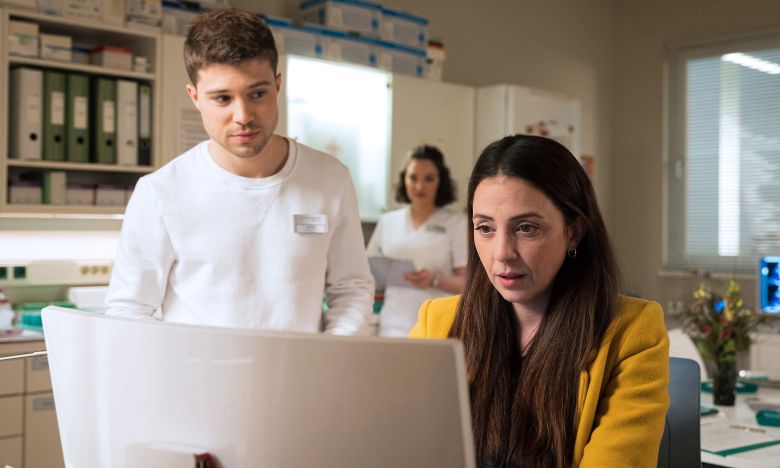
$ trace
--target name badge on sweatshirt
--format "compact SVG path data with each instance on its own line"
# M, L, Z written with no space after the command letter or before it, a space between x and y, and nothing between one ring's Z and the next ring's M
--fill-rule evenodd
M319 215L310 215L296 214L294 217L294 228L296 233L306 234L309 233L316 233L320 234L328 232L327 215L323 214Z

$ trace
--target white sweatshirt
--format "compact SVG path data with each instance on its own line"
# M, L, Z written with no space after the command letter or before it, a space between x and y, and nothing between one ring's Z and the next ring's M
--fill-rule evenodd
M108 313L113 315L150 316L159 310L165 321L232 327L309 332L323 330L333 334L357 334L363 332L372 306L374 286L367 262L354 189L347 168L333 157L289 140L289 158L280 172L267 178L245 178L231 173L216 165L208 151L208 141L203 142L155 172L140 179L127 206L107 299ZM323 314L323 298L327 299L328 311Z

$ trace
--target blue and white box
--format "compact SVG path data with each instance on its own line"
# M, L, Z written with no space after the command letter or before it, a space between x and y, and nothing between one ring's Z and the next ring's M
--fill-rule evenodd
M164 33L182 36L185 36L190 26L199 14L208 11L206 8L200 7L190 2L185 2L177 0L163 0L162 5L162 28Z
M428 27L429 21L424 17L383 7L382 10L382 19L381 38L386 41L397 43L418 48L425 48L427 43L428 35Z
M299 5L304 21L323 25L332 28L377 38L381 36L382 8L380 4L362 0L305 0Z
M376 52L375 40L349 34L342 31L328 30L323 30L322 34L325 39L325 49L324 58L329 60L340 61L372 67L378 67L378 58Z
M277 49L279 54L298 55L302 56L320 58L323 56L324 42L321 31L317 28L307 26L299 27L295 27L291 21L285 18L269 17L263 17L266 23L273 34Z
M375 41L378 45L377 50L379 68L395 73L399 73L423 78L425 74L426 53L424 49L409 47L384 41Z

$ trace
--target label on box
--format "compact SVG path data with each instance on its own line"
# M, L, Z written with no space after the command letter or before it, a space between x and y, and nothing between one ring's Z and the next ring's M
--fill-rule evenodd
M34 398L32 402L33 410L34 412L43 411L49 411L55 409L55 403L53 397L48 396L46 397L40 397Z
M103 101L103 132L108 133L115 133L115 105L114 101Z
M25 100L25 106L24 110L25 120L27 123L36 124L40 122L40 118L42 111L41 94L29 94Z
M83 96L78 96L74 98L74 105L73 124L75 129L87 129L88 109L88 101L87 97Z
M51 124L56 125L64 125L65 121L65 97L63 92L51 92Z
M140 100L139 109L141 117L140 121L139 136L143 138L150 138L151 134L151 124L149 116L151 115L151 97L149 88L142 86L140 90Z

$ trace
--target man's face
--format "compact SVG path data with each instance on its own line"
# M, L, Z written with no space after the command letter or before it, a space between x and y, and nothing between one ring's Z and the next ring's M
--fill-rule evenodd
M188 94L201 114L204 127L211 139L225 151L224 157L231 155L241 158L250 158L258 155L272 137L278 121L277 97L281 83L281 75L275 75L268 60L255 59L243 62L238 65L213 64L199 70L196 86L187 85Z

